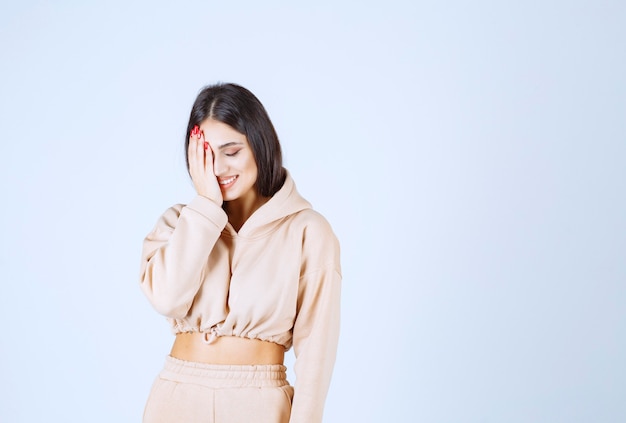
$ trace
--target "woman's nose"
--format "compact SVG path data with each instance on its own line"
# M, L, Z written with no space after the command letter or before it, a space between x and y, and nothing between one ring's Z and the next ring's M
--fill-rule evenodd
M217 176L223 176L225 173L227 169L225 162L216 156L214 156L213 159L213 164L214 174Z

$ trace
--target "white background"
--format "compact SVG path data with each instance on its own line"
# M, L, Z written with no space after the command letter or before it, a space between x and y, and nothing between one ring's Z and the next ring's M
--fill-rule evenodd
M383 1L252 2L136 1L83 2L78 1L3 1L0 6L0 162L2 213L0 221L0 422L140 422L145 399L173 339L163 318L154 312L138 288L141 242L165 208L194 196L184 165L183 138L192 102L202 86L219 81L237 82L252 90L266 106L282 140L286 162L302 194L331 222L342 244L343 312L341 345L325 413L325 422L626 422L626 50L626 7L624 1Z

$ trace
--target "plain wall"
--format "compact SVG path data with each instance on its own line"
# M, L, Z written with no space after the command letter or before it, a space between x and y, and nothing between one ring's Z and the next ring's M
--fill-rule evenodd
M184 165L183 139L191 105L201 86L219 81L234 81L251 89L267 107L282 141L286 163L301 193L329 220L341 241L343 270L342 338L325 414L325 422L626 422L626 81L626 3L618 1L432 2L405 1L231 2L154 2L3 1L0 6L0 163L2 209L0 237L0 422L139 422L147 394L173 339L165 320L150 307L137 285L142 239L169 205L189 201L194 193Z

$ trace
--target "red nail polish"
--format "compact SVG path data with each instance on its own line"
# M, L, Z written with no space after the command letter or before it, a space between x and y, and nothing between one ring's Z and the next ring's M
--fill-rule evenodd
M207 150L208 150L208 142L205 141L204 144L204 149Z
M195 125L192 130L191 133L192 136L196 136L199 131L199 129L198 125Z

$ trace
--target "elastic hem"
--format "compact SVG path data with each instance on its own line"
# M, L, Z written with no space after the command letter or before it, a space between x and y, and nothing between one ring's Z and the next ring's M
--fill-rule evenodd
M171 325L171 332L174 336L180 333L203 333L208 334L207 339L207 343L212 343L217 337L228 336L252 339L275 343L282 346L287 351L291 349L292 345L292 335L289 331L281 334L268 336L264 334L252 334L248 332L237 332L233 330L224 330L219 324L206 328L201 328L196 325L191 325L184 319L171 319L170 317L169 321Z

